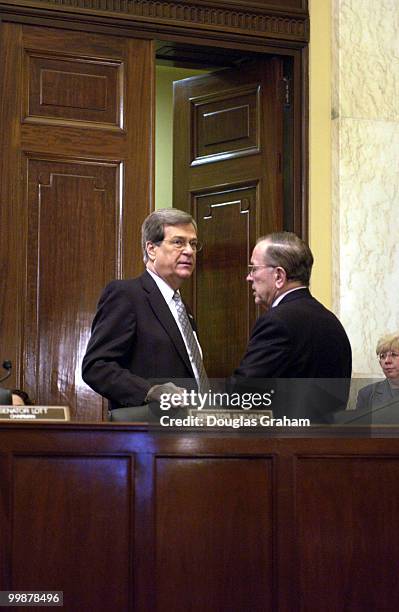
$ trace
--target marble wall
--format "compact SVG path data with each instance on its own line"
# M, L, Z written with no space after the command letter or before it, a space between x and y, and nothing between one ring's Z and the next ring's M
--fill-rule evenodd
M333 33L332 44L332 130L333 290L334 309L347 330L354 352L354 374L379 374L379 368L375 353L376 340L384 333L399 330L399 33L399 0L332 0Z

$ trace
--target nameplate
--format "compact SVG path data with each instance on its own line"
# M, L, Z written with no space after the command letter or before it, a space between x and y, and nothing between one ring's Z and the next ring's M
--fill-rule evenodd
M69 407L65 406L26 406L0 405L0 421L28 422L43 422L66 421L70 421L70 416Z

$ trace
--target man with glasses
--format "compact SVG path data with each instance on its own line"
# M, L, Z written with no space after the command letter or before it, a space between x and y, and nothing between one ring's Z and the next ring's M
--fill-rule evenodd
M236 387L257 388L259 381L280 379L279 388L293 391L284 395L286 401L279 405L279 410L289 411L296 416L309 416L318 422L323 421L325 413L338 410L347 399L351 374L351 347L345 330L334 314L327 309L310 294L309 287L313 258L310 248L306 243L291 232L280 232L267 235L259 239L253 251L247 279L251 286L256 304L265 308L266 312L259 317L254 326L245 355L233 376L233 383ZM315 385L304 384L303 379L325 379L324 390L328 389L328 393L314 394L314 390L323 387L319 382ZM297 391L311 391L309 397L298 403ZM335 396L327 407L326 399L330 392ZM328 383L333 379L341 379L342 384ZM296 386L287 379L296 379ZM317 405L321 398L325 405ZM337 386L337 395L333 388Z
M162 209L154 212L145 219L142 228L142 248L146 271L138 278L126 280L114 280L103 291L93 323L91 336L82 365L83 378L90 387L109 400L111 409L141 405L159 400L162 393L180 393L184 388L177 386L170 381L184 380L191 389L204 389L208 384L192 316L186 309L181 299L179 290L184 281L190 278L195 268L197 252L203 247L197 237L197 227L195 221L188 213L175 209Z

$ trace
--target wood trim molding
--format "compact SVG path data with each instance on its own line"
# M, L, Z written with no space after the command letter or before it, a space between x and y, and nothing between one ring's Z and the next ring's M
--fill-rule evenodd
M276 10L254 3L244 3L238 0L232 0L226 3L204 0L186 0L182 1L172 0L1 0L0 5L0 12L9 12L12 7L18 8L43 9L60 12L72 12L76 14L90 14L97 17L103 16L132 20L143 25L176 27L197 28L210 31L257 36L265 39L305 43L309 42L309 16L307 10L287 9Z

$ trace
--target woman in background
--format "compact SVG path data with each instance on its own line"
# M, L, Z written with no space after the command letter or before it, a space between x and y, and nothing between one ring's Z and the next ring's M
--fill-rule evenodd
M383 336L378 341L376 351L379 363L385 376L385 380L368 385L361 389L358 394L357 399L356 409L368 409L372 410L383 406L392 402L396 399L399 407L399 332Z

